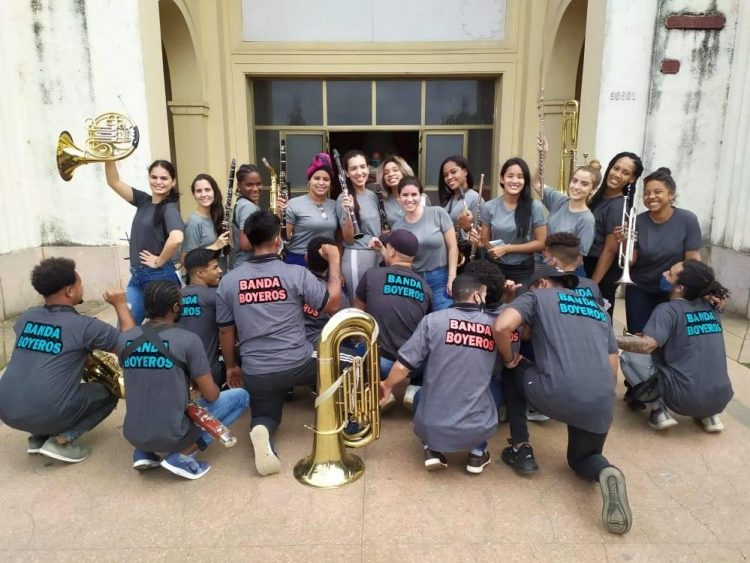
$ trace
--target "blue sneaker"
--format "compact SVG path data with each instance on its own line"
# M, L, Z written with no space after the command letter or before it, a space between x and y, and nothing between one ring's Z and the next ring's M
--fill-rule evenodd
M140 471L159 467L161 463L161 458L156 453L143 451L136 448L133 453L133 469Z
M208 463L199 461L195 458L195 454L185 455L178 453L169 453L161 462L161 466L173 473L179 476L192 480L200 478L210 470L210 466Z

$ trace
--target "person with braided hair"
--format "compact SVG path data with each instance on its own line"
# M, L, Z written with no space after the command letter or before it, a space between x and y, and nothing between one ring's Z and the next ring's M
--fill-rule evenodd
M677 424L667 409L679 414L696 418L707 432L719 432L724 428L718 416L734 395L728 373L722 325L719 315L729 294L728 290L716 280L713 269L697 260L687 260L676 264L663 274L663 286L671 286L668 302L657 305L645 326L641 336L631 335L617 337L618 346L622 349L621 366L626 379L631 386L630 401L642 405L651 405L649 424L657 431ZM652 354L650 362L644 354Z

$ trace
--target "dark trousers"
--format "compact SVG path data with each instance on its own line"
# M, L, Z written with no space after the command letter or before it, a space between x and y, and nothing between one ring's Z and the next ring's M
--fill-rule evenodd
M248 374L243 372L245 387L250 395L250 406L252 414L251 427L261 425L268 428L269 434L273 434L281 423L283 406L289 388L305 385L314 385L317 380L317 362L316 358L311 358L303 364L292 369L266 374Z
M572 470L584 479L597 480L601 470L611 465L602 453L607 434L598 434L568 425L567 461ZM505 370L503 374L503 392L513 445L529 441L528 426L526 417L527 403L524 389L523 366L510 370Z
M669 294L666 292L653 293L645 291L635 285L628 285L625 290L627 329L631 334L641 333L654 309L660 304L669 301Z
M617 256L614 261L598 285L604 299L605 299L611 304L607 311L610 316L611 323L614 308L616 291L618 286L617 282L620 278L622 274L622 270L617 263ZM592 257L586 256L584 259L584 265L587 276L592 277L598 261L598 257Z

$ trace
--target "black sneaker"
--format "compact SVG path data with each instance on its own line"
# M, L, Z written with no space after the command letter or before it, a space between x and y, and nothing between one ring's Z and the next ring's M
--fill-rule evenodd
M613 466L609 466L602 470L599 475L599 482L603 499L602 519L608 531L617 534L625 534L630 530L632 523L632 516L628 501L624 475L619 469Z
M477 455L472 452L471 451L468 455L466 468L467 472L474 474L479 474L483 472L484 467L488 465L491 461L489 451L485 449L482 455Z
M502 461L509 466L515 471L520 474L530 474L537 471L539 468L534 457L532 447L528 444L523 444L516 451L510 446L504 449L501 454Z
M447 460L445 456L440 452L434 451L429 449L425 449L425 459L424 463L425 467L428 471L432 471L439 470L447 468Z

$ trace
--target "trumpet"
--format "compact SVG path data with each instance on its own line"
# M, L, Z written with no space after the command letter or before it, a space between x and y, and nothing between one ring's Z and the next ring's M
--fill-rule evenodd
M123 159L130 155L137 147L139 142L139 129L128 117L118 113L109 112L85 121L87 136L83 149L76 147L69 132L65 131L60 133L56 149L56 161L59 174L64 181L70 181L74 171L78 166L95 162L115 161Z
M623 271L621 276L616 283L622 285L629 285L634 283L630 275L630 263L632 259L635 247L636 237L637 208L636 201L636 194L637 190L635 182L627 186L625 195L621 222L624 238L619 247L618 264Z

